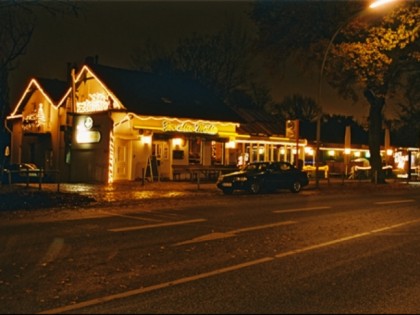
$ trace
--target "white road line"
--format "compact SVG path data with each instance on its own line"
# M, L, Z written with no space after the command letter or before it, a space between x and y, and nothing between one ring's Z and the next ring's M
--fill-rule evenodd
M187 224L201 222L206 221L206 219L195 219L193 220L178 221L172 222L167 222L155 224L137 226L118 228L110 229L107 231L116 232L121 232L137 230L147 229L163 227L170 226Z
M293 212L308 211L321 210L328 209L332 208L329 206L319 206L319 207L301 208L290 209L280 210L276 210L272 212L274 213L286 213Z
M388 230L394 229L400 227L410 224L420 222L420 220L412 220L401 223L389 226L384 227L362 233L356 234L338 239L310 246L282 253L275 255L276 258L280 258L308 251L333 245L347 241L382 232Z
M316 249L333 245L369 235L415 223L419 223L420 219L417 220L407 221L402 223L389 226L362 233L357 234L342 238L299 249L293 250L276 255L273 257L266 257L247 262L234 265L222 268L192 276L182 278L154 285L148 287L144 287L128 291L106 296L78 303L44 311L37 314L56 314L71 311L120 299L142 294L148 292L170 287L181 284L190 282L241 269L262 264L268 262L281 258L298 254Z
M408 200L403 200L387 201L379 202L375 202L375 204L380 205L392 204L403 203L407 203L416 201L413 199L406 199Z
M255 226L239 229L226 232L217 232L211 233L204 235L188 240L174 244L174 246L176 246L194 243L208 241L232 237L236 236L236 234L243 232L251 231L275 227L285 225L296 223L295 221L281 221L283 222L279 222L263 225Z
M130 215L126 215L115 213L110 212L106 211L102 211L102 212L107 214L111 216L115 216L119 217L132 219L136 220L147 221L156 222L160 222L163 220L157 219L147 218L138 216Z
M147 287L140 288L107 296L95 299L90 300L76 304L60 307L55 309L47 310L37 314L56 314L66 312L100 304L113 301L118 299L127 298L132 296L139 295L149 292L165 288L206 278L220 274L264 263L275 259L272 257L268 257L232 266L219 269L205 273L200 274L192 276L182 278L171 281L158 284Z

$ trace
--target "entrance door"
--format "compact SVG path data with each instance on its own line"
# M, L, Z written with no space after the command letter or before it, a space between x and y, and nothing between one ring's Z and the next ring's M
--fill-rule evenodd
M115 155L114 159L115 163L114 170L114 179L117 180L128 180L129 178L129 167L128 163L129 151L130 147L129 146L130 142L128 141L119 139L116 143L115 150Z

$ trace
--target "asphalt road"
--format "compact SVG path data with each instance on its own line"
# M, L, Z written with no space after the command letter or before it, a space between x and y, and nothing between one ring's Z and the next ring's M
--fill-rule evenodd
M0 222L0 312L9 314L24 313L184 313L260 313L390 313L420 313L420 197L418 189L347 191L321 194L315 194L308 191L297 194L287 192L259 195L240 194L231 196L211 193L184 204L181 200L165 201L166 206L146 207L133 203L123 209L116 206L99 207L77 212L50 212L10 216Z

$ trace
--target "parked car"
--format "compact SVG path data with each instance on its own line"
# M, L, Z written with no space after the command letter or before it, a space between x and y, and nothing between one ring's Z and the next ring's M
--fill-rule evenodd
M308 185L309 181L307 173L298 169L293 165L287 162L252 162L239 171L222 175L218 179L216 184L218 188L222 190L224 194L231 194L236 190L247 191L256 194L265 191L274 191L278 189L288 189L297 194L303 187Z
M2 172L2 183L9 183L9 174L10 176L10 183L23 182L39 182L40 177L44 177L44 174L40 168L36 164L32 163L20 163L16 164L11 164L5 167Z

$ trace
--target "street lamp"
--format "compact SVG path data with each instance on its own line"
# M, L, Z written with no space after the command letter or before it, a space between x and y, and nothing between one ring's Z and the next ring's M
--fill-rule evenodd
M316 125L316 142L315 165L315 170L316 188L320 187L319 186L319 177L318 175L320 158L319 156L320 152L321 130L322 107L321 102L321 90L323 74L326 61L328 54L333 43L336 37L345 26L356 17L363 14L367 9L374 9L385 4L392 2L397 0L376 0L371 3L368 8L363 9L358 11L343 23L339 26L331 38L324 54L319 74L318 97L318 105L321 109L320 113L317 118Z

